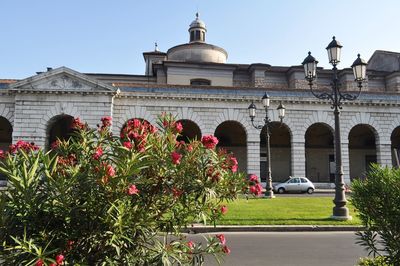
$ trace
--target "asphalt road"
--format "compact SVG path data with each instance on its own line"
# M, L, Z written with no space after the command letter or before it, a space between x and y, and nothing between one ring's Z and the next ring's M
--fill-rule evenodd
M227 244L231 250L231 254L226 256L222 265L239 266L265 265L270 266L349 266L356 265L358 258L367 256L367 253L359 246L355 244L356 239L353 232L278 232L274 233L270 232L263 232L229 233L224 233L227 240ZM208 258L206 265L218 265L213 259ZM188 238L192 238L199 239L200 235L189 235Z

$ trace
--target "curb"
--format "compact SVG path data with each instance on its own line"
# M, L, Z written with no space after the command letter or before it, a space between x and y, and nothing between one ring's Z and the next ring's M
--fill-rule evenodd
M335 226L313 225L296 226L276 225L271 226L259 225L253 226L199 226L195 226L181 230L185 233L194 234L200 233L221 232L334 232L334 231L338 232L361 231L365 229L364 227L360 226Z

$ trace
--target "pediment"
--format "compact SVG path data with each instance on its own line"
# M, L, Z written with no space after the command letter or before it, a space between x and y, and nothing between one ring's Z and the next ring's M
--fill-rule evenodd
M115 88L107 84L101 82L86 75L65 67L61 67L56 69L50 70L28 78L15 83L10 86L10 90L19 90L42 91L63 91L88 92L114 92L117 90Z

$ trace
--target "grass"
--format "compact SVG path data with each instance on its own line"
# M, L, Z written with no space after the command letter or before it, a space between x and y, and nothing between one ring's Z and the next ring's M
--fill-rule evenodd
M354 211L354 208L349 201L347 206L353 219L349 221L336 221L329 218L332 214L332 209L333 205L332 198L328 197L278 197L273 199L259 198L239 199L233 202L227 203L228 208L228 212L221 220L217 222L217 225L362 225Z

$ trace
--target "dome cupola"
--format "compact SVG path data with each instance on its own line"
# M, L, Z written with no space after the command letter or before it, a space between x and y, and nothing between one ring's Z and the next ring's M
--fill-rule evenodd
M189 30L190 36L190 43L195 42L205 42L205 34L207 30L206 31L206 26L204 22L203 21L199 19L199 13L196 13L196 19L191 23L188 32Z

